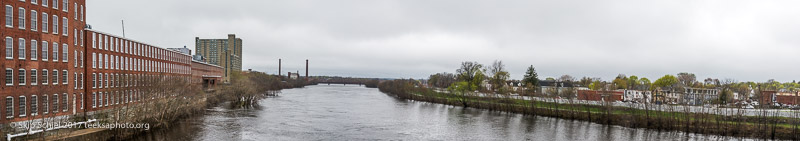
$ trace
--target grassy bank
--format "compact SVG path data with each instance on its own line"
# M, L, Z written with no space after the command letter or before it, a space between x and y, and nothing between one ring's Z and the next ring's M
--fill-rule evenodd
M474 94L467 93L461 94L442 93L418 86L414 81L402 80L384 81L378 87L383 92L396 97L413 100L484 109L518 113L587 121L603 124L624 126L634 128L645 128L672 131L681 131L689 133L714 134L718 135L772 139L790 139L795 140L800 139L799 133L800 125L800 115L796 114L794 118L778 117L776 112L763 111L757 116L744 116L739 113L722 113L722 115L689 112L689 108L672 108L671 106L649 105L648 109L654 109L665 108L661 110L648 110L624 107L617 107L607 102L600 105L595 105L560 103L553 101L541 101L517 99L507 95L494 95L481 97ZM709 108L703 110L716 110Z

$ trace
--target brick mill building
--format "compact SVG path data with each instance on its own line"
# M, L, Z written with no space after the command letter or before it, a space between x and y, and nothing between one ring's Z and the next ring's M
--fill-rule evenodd
M222 83L223 71L222 67L216 65L210 64L204 62L193 60L192 59L191 67L192 71L191 72L192 77L191 82L195 84L201 84L205 87L212 88L217 85L217 84Z
M120 104L133 103L144 99L142 89L149 85L137 80L169 77L186 79L196 84L220 81L218 76L223 76L223 68L215 65L193 63L190 55L86 28L85 0L1 0L0 5L4 5L4 17L0 22L6 25L0 28L0 33L4 40L0 40L6 49L0 51L5 57L0 59L0 64L5 72L0 74L5 79L0 80L0 116L0 123L4 124L38 119L44 116L55 117L69 117L75 115L91 114Z

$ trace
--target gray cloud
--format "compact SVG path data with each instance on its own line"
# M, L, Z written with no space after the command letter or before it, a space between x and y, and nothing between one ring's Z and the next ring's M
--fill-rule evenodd
M453 72L461 61L476 61L487 64L494 60L504 60L513 78L520 79L528 65L536 66L541 76L556 77L562 75L601 77L608 80L620 73L648 77L653 80L665 74L675 74L679 72L694 72L701 79L707 77L737 79L741 81L762 81L773 78L782 81L790 81L799 77L798 68L800 38L800 11L795 8L797 1L693 1L689 0L669 1L616 0L608 1L514 1L451 0L435 1L411 0L384 0L380 1L358 0L324 1L301 0L283 1L261 0L237 0L225 1L203 0L171 0L167 1L145 0L132 1L114 0L88 0L88 23L98 30L122 35L119 21L125 19L127 37L163 47L188 47L194 50L194 37L209 38L222 38L230 32L244 39L244 67L276 74L278 58L283 58L286 70L303 70L304 59L311 59L311 75L339 75L361 77L422 78L437 72Z

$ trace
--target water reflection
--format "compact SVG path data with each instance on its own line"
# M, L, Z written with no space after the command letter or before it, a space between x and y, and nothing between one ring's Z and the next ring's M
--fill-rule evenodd
M377 90L355 86L347 86L324 85L297 89L284 90L281 96L262 100L260 109L239 109L235 110L219 107L208 109L203 116L187 119L166 130L158 130L133 140L310 140L545 140L549 141L570 140L598 140L602 141L623 140L748 140L738 138L668 132L603 125L587 122L500 112L397 99L381 93Z

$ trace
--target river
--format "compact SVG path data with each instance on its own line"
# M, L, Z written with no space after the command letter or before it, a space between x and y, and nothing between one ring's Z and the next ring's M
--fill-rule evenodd
M283 90L280 96L267 98L260 101L260 108L248 109L231 109L220 106L208 109L202 116L186 119L167 129L159 129L133 139L141 141L162 140L201 140L216 141L225 140L229 141L238 140L533 140L550 141L573 140L609 141L618 140L751 140L747 139L722 136L697 134L611 126L587 122L493 111L398 99L382 93L375 89L349 85L317 85L304 88Z

